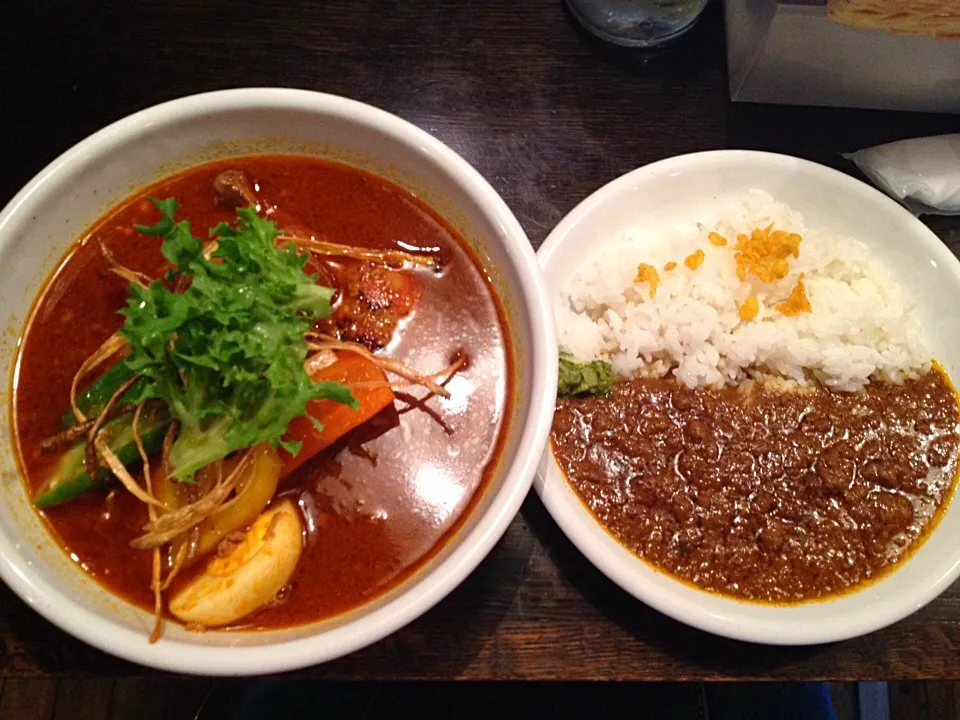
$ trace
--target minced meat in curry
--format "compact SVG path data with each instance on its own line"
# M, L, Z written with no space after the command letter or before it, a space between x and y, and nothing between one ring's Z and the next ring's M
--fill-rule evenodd
M627 548L662 569L703 589L754 601L793 602L833 595L874 578L906 555L909 548L931 528L947 501L956 476L960 421L956 396L945 374L937 368L901 385L873 383L860 393L835 392L822 388L787 391L754 385L748 389L692 390L666 379L640 379L619 383L608 397L559 400L552 433L553 452L573 487L598 520Z

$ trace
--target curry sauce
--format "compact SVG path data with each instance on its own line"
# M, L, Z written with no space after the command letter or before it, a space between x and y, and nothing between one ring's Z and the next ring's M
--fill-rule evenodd
M858 393L837 392L821 387L786 390L757 384L744 388L692 390L667 379L639 379L622 382L607 397L559 400L552 430L553 452L569 481L591 512L624 546L652 564L703 589L752 601L795 602L835 595L877 577L907 555L936 524L955 484L960 444L960 415L956 395L946 375L937 367L900 385L877 382Z

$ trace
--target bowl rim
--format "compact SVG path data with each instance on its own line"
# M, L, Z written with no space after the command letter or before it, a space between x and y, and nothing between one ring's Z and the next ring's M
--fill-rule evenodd
M151 646L145 635L75 603L20 557L16 540L0 527L0 577L19 597L48 620L85 643L123 659L162 670L207 675L252 675L292 670L326 662L375 643L424 614L460 584L490 552L512 522L528 492L549 432L554 406L557 369L555 331L545 283L527 235L507 204L481 174L447 145L415 125L384 110L340 96L292 88L251 87L213 91L175 99L135 112L101 129L62 153L32 178L0 212L0 248L5 244L4 233L14 219L44 202L44 185L54 176L133 141L144 132L202 116L237 110L302 111L343 118L373 129L416 150L457 181L494 225L520 280L517 296L530 316L533 354L530 402L512 422L520 437L514 460L488 508L464 537L470 537L396 596L370 612L313 635L281 642L246 646L200 645L164 638Z
M553 519L578 550L604 575L633 597L667 616L692 627L728 638L767 645L800 646L838 641L864 635L902 620L936 598L960 577L960 552L948 570L933 578L908 597L856 615L847 614L844 627L825 623L791 627L775 619L744 618L735 608L779 607L737 600L694 587L653 566L622 546L584 505L557 464L548 441L533 486ZM671 157L636 168L598 188L564 216L537 251L538 260L546 279L551 259L566 240L571 230L586 217L597 210L610 198L635 185L656 182L657 177L682 172L697 171L732 162L793 169L840 185L844 190L858 195L888 212L900 214L906 225L912 226L913 238L923 243L937 261L951 267L955 277L960 278L960 262L933 231L901 205L873 187L841 171L794 156L761 151L728 149L690 153ZM711 612L700 605L709 597L711 602L722 601L730 612ZM666 590L644 580L654 576L667 578ZM855 596L856 592L801 605L820 604ZM896 570L863 588L881 586ZM960 491L956 485L947 507Z

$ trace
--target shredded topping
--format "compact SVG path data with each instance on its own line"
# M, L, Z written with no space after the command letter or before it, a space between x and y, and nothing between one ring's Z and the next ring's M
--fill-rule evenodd
M703 264L705 257L703 250L698 249L698 250L685 258L684 265L690 269L695 270Z
M784 315L789 316L796 316L805 312L812 312L812 307L807 297L803 281L804 273L800 273L797 282L787 299L780 304L776 305L776 309Z
M655 267L646 263L639 263L637 270L637 274L635 280L636 283L649 283L650 286L649 295L652 300L655 297L658 285L660 281L659 275Z
M737 243L730 248L734 251L737 275L742 283L752 274L766 284L785 278L790 273L789 258L799 258L799 248L802 238L799 234L776 230L772 224L765 228L754 228L750 234L737 234ZM774 308L785 316L796 316L805 312L812 312L812 307L807 297L802 272L788 298ZM654 300L660 281L660 275L654 266L646 263L639 263L634 283L649 283L649 297ZM738 309L740 320L750 322L758 317L761 308L757 295L750 295ZM691 270L697 270L703 263L706 257L702 248L684 258L683 264ZM712 230L707 238L710 245L717 247L729 246L727 238ZM670 272L678 266L675 261L667 261L663 267L664 272Z
M759 302L756 295L750 295L739 308L739 317L745 322L749 322L755 319L759 313Z
M768 283L786 277L789 272L788 257L799 258L799 246L802 238L799 234L773 229L773 224L764 229L755 228L750 235L742 234L737 235L738 242L734 248L737 267L737 274L740 281L745 281L751 273L764 282Z

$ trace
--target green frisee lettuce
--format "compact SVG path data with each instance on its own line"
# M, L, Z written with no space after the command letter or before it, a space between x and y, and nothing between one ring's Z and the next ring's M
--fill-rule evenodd
M277 225L259 217L252 208L238 210L235 227L222 223L209 232L218 239L218 247L209 260L203 256L203 243L192 235L189 222L173 220L179 205L170 199L153 201L163 218L153 227L136 226L143 235L162 237L162 254L173 266L163 281L155 280L147 287L131 284L121 334L129 343L130 353L123 362L135 373L147 379L134 402L157 398L165 401L181 429L169 455L173 476L189 482L198 469L239 449L266 442L295 454L300 444L281 441L292 419L306 414L306 403L316 399L328 399L358 407L350 391L340 383L313 382L303 367L308 348L303 335L319 320L330 316L333 290L316 284L317 278L304 272L307 257L292 247L276 248ZM183 276L190 283L182 293L171 290Z

